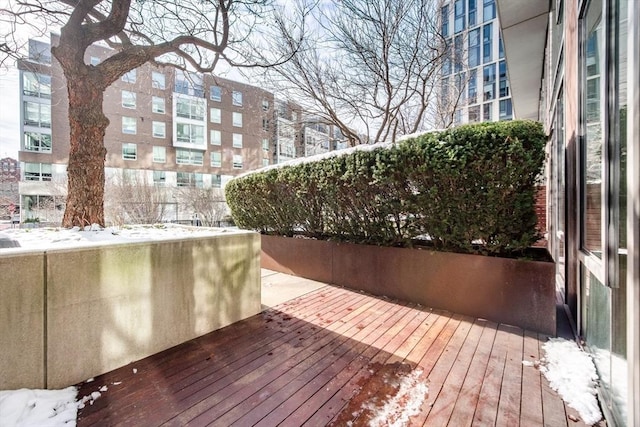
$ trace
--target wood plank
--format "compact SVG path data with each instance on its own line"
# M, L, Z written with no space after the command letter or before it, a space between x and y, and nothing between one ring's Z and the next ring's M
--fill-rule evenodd
M504 325L500 327L508 331L509 335L507 343L507 351L505 363L505 368L501 388L496 424L501 425L518 426L520 421L520 411L522 380L523 340L523 330L519 328Z
M428 395L420 409L420 413L410 418L413 425L422 425L428 422L436 425L441 424L446 425L449 416L438 403L440 392L472 328L473 324L473 319L456 314L452 317L459 320L458 326L443 350L438 356L437 360L427 362L433 364L433 368L424 370L428 385ZM420 365L424 369L425 366L422 361ZM477 339L481 334L477 333ZM433 409L437 411L432 414ZM427 421L430 417L431 421Z
M314 412L307 406L299 407L285 422L289 425L296 425L315 426L328 424L348 403L355 394L359 391L361 383L372 375L371 366L375 364L386 364L394 350L395 343L390 340L383 344L376 342L373 349L379 346L381 350L372 354L370 360L356 360L357 364L345 374L334 379L331 386L319 391L320 394L330 396L322 406ZM450 318L444 315L440 315L430 312L424 322L429 328L425 335L427 339L419 338L416 347L422 343L426 349L426 342L430 344L448 323ZM337 392L333 392L337 386Z
M542 397L541 374L538 366L528 366L531 364L538 363L540 359L538 337L536 333L529 331L525 331L524 336L523 361L529 362L523 366L522 383L522 394L520 424L524 426L535 425L543 425L542 406Z
M482 334L467 373L456 401L449 421L449 425L456 426L469 426L472 424L476 406L480 397L480 393L487 366L497 331L498 324L481 319L479 319L475 322L483 327Z
M417 313L409 307L400 311L377 330L362 339L353 346L353 351L346 352L342 357L320 374L316 376L306 383L293 395L287 394L287 390L283 390L278 399L273 401L272 406L278 400L282 403L276 406L265 418L264 414L257 420L254 413L240 419L236 425L252 425L254 420L258 421L256 425L268 426L281 423L302 406L309 408L320 408L326 401L326 394L320 391L328 392L337 390L335 382L330 382L344 370L351 371L349 367L350 363L357 359L368 360L367 354L372 349L379 351L377 345L384 341L397 339L402 334L402 330ZM283 425L300 424L289 419Z
M351 302L347 300L341 310L336 310L330 315L324 314L322 322L330 322L322 329L304 331L276 348L270 348L265 357L261 357L248 361L240 359L240 363L229 365L222 375L209 377L202 388L198 383L198 390L188 395L181 394L181 390L174 395L186 409L172 420L173 424L184 424L203 413L211 406L223 399L229 391L231 387L235 390L254 381L261 376L277 371L278 366L314 352L319 345L324 345L329 340L335 338L329 326L341 319L360 314L358 310L349 310ZM372 300L372 304L369 309L373 315L382 314L380 302ZM340 322L337 326L340 331L348 323ZM224 393L216 393L221 390Z
M328 286L237 323L100 376L92 383L81 383L80 395L88 394L106 383L110 388L93 405L81 410L77 425L250 425L317 426L340 420L345 425L353 407L364 416L352 418L354 425L366 424L368 415L361 407L371 398L368 392L389 374L400 376L419 368L428 382L429 394L418 415L411 419L410 425L449 425L453 427L475 425L567 426L569 414L574 414L551 389L536 368L522 365L522 360L541 358L541 346L546 337L507 326L454 314L395 302L340 288Z
M109 413L116 417L125 416L130 413L143 411L145 406L149 406L149 411L154 413L176 412L182 405L177 395L191 384L201 382L202 377L223 376L235 368L254 360L269 352L282 343L301 336L298 333L301 327L310 324L304 319L311 319L317 322L317 315L326 316L342 307L347 311L338 313L337 317L348 315L350 311L341 292L328 292L314 295L312 299L318 299L305 307L311 311L297 313L299 317L295 318L284 312L277 312L276 317L269 317L263 322L267 324L268 329L260 328L256 331L245 333L235 344L213 354L207 354L208 358L202 357L201 363L197 366L195 372L188 370L179 373L174 377L169 376L165 377L162 372L155 372L153 376L144 381L165 385L163 390L158 387L149 389L145 398L140 402L130 396L125 397L120 405L110 405ZM165 404L157 404L164 400L163 393L170 393L173 406L169 407ZM196 339L199 344L217 335L217 331L212 334ZM354 294L354 299L349 302L361 302L365 297L361 295ZM94 422L99 414L93 417L89 416L87 421ZM318 325L314 331L308 331L309 334L322 330ZM138 378L143 378L144 371L138 371ZM235 351L239 347L243 347L245 351L241 352ZM152 410L154 406L160 406L156 412ZM263 338L256 340L255 336ZM266 321L273 318L272 322Z
M496 419L506 358L507 350L507 344L509 336L502 324L498 328L489 359L485 375L480 393L481 398L478 401L474 415L472 425L483 426L492 425L496 425Z

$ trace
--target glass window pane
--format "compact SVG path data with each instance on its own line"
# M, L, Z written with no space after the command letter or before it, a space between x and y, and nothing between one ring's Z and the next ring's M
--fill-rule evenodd
M583 247L597 256L602 257L602 236L601 225L602 213L603 141L603 117L601 105L601 69L605 46L602 25L602 0L598 0L590 3L586 21L587 34L584 52L585 69L586 69L584 85L585 133L584 142L582 147L583 173L582 191L583 196L582 200L584 220L582 226Z

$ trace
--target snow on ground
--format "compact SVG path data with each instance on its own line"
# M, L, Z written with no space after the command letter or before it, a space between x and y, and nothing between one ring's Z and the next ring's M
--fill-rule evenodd
M8 391L0 391L0 425L4 427L22 426L63 427L75 426L78 407L76 401L77 390L74 386L59 390L34 390L24 389Z
M552 338L542 346L546 356L540 362L540 369L549 382L551 387L556 391L569 406L577 410L584 422L590 425L594 424L602 418L596 396L596 386L598 378L594 364L590 356L579 348L577 343L560 338Z
M428 387L421 378L423 371L420 369L416 369L406 376L402 378L398 392L381 407L379 408L372 405L369 409L373 410L373 415L368 424L371 427L398 427L408 425L410 417L418 414L422 405L426 398L428 393Z
M8 229L2 231L2 235L19 242L21 248L37 249L64 248L95 245L101 242L133 242L152 241L170 238L181 238L219 234L230 231L223 229L218 229L203 227L191 227L172 224L138 225L129 225L121 227L112 227L102 228L95 224L82 230L78 226L71 229L58 228Z

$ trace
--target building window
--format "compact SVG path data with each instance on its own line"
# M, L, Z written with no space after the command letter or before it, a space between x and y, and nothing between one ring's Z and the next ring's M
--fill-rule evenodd
M467 82L466 81L466 73L463 72L455 75L456 94L459 99L459 100L462 104L466 98L466 93L465 86Z
M194 120L204 120L205 115L205 111L204 100L198 99L177 98L176 103L176 116L179 117Z
M462 35L456 35L454 42L454 48L455 62L454 69L456 73L462 71L464 58L463 57L463 39Z
M241 155L233 155L233 168L236 169L242 169L243 167L243 159Z
M501 31L499 31L499 40L498 44L499 54L499 59L504 59L504 48L503 44L502 35Z
M165 109L165 99L161 97L152 96L152 111L153 113L157 113L164 114L166 110Z
M232 114L232 123L234 127L242 127L242 113L234 112Z
M210 163L211 167L221 167L222 165L222 154L219 152L211 152L210 155Z
M296 111L292 111L291 114L291 118L293 122L297 121L298 117L298 113Z
M263 131L268 131L269 129L269 119L263 118L262 121L262 127Z
M468 89L468 92L469 104L473 104L477 102L477 69L474 69L470 71L470 75L469 80L467 85Z
M156 186L165 186L166 182L166 173L167 172L163 171L154 170L153 173L153 184Z
M165 138L166 136L166 125L164 122L160 122L154 121L152 124L152 133L153 137L160 138Z
M221 175L215 174L214 173L211 177L212 187L215 188L221 188Z
M486 101L490 100L495 99L495 82L496 78L495 73L495 64L496 63L484 66L483 71L483 100Z
M489 103L485 103L487 104L483 104L483 121L492 121L492 105Z
M176 139L178 142L187 143L198 145L204 144L204 135L205 127L200 125L191 124L185 123L176 123Z
M235 106L242 106L243 104L243 96L242 92L238 91L233 91L232 94L232 104Z
M468 0L468 26L471 27L477 24L477 0Z
M512 118L512 104L511 99L500 100L499 105L500 112L499 115L499 120L511 120Z
M241 134L233 133L233 142L232 144L234 148L242 148L243 146L243 135Z
M447 106L449 102L449 78L447 77L442 79L441 84L440 97L441 97L440 101L443 106Z
M202 79L202 75L197 74L193 73L188 73L181 70L176 70L174 91L182 94L194 96L200 98L204 98L204 88Z
M451 41L446 39L445 44L443 58L443 75L447 75L451 74L451 47L450 45Z
M462 111L459 109L457 109L454 113L454 124L457 125L461 124L462 122Z
M177 187L192 187L203 188L203 173L199 173L177 172Z
M486 22L490 20L495 19L496 15L496 11L495 0L483 0L483 21Z
M100 62L100 58L93 56L91 56L90 59L90 65L97 66Z
M121 97L122 107L131 109L135 109L136 107L136 94L137 93L129 91L123 90L121 92Z
M179 164L195 165L202 166L203 164L203 160L204 156L202 151L186 149L176 149L176 163Z
M481 121L480 120L480 106L478 105L476 106L469 107L468 112L468 119L469 123L473 123Z
M121 78L122 81L128 83L135 83L137 78L137 70L133 69L123 75Z
M137 132L137 123L136 118L123 116L122 119L122 133L129 134L136 134Z
M51 98L51 76L48 75L30 72L23 72L23 95L28 96L49 99Z
M137 158L137 145L132 143L123 143L122 146L122 158L125 160L136 160Z
M462 31L465 27L465 0L456 0L454 4L454 32L457 33Z
M500 61L499 66L499 97L501 98L509 96L510 93L508 80L507 77L507 66L505 61Z
M444 38L449 36L449 5L444 5L441 9L441 34Z
M33 126L45 128L51 128L51 106L48 104L43 104L35 102L25 101L24 104L24 124L29 126Z
M166 161L166 147L162 146L153 146L153 162L158 163L165 163Z
M217 108L211 108L210 111L210 121L213 123L221 124L221 110Z
M267 99L263 99L262 102L262 109L263 111L267 111L268 110L270 105L268 100Z
M37 152L50 153L52 148L52 143L51 134L47 134L35 132L25 132L24 137L24 151Z
M269 159L267 158L263 158L262 161L262 166L264 167L269 165Z
M211 145L221 145L221 132L218 130L211 130L210 133L210 137Z
M220 102L222 98L222 91L221 87L217 86L210 86L210 99L214 101Z
M52 181L52 165L43 163L25 163L25 169L24 176L26 181Z
M152 88L164 90L166 87L165 75L163 73L154 71L152 73Z
M483 26L483 63L487 63L492 61L492 24L490 23Z
M480 63L480 29L476 27L476 29L469 31L468 42L468 63L471 68L478 66Z
M270 148L269 139L265 138L263 138L262 141L262 145L263 151L264 151L268 152Z

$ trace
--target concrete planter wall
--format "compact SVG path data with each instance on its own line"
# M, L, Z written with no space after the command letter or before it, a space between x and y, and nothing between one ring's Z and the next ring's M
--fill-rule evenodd
M550 262L529 261L412 249L382 247L262 235L262 267L324 282L416 303L431 307L517 326L551 335L556 335L554 264Z
M39 251L7 249L0 254L0 389L64 387L114 369L261 312L260 293L260 236L250 232L233 232L211 236L137 243L113 244L80 248Z

